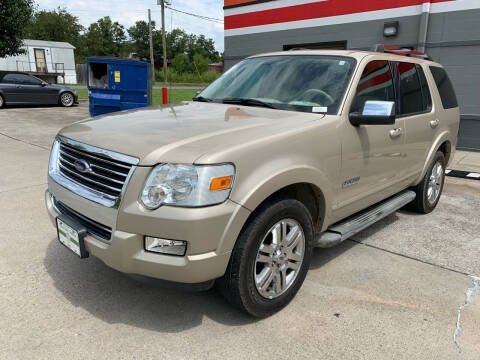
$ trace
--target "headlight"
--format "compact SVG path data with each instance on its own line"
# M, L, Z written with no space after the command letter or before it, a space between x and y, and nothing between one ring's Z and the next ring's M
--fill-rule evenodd
M151 210L159 208L162 204L187 207L197 207L213 205L224 202L229 196L233 183L235 170L233 165L229 164L215 165L162 164L155 167L149 175L145 183L140 197L140 201L144 207Z
M59 150L60 144L58 140L54 140L50 156L49 167L49 174L52 176L58 173L59 165L58 166Z

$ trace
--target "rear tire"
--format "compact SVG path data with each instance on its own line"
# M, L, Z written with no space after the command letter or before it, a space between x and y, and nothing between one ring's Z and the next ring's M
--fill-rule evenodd
M64 107L71 107L73 106L75 101L74 99L74 95L70 92L65 92L60 95L60 101L59 99L60 104Z
M427 214L433 211L436 207L442 194L444 185L446 160L444 154L438 150L422 182L413 189L416 193L416 198L409 206L410 209L417 212Z
M305 205L294 199L280 198L273 201L269 201L260 208L247 223L241 233L233 250L227 270L223 278L217 280L217 286L224 297L235 307L255 317L263 318L271 315L285 307L293 298L301 287L309 268L312 252L313 228L311 216Z
M0 95L0 109L4 107L5 103L4 99L2 95Z

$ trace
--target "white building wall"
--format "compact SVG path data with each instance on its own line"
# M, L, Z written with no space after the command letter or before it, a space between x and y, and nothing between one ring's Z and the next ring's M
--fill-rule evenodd
M69 84L77 84L76 77L75 63L74 54L74 49L69 49L51 48L51 54L52 64L54 68L56 63L63 64L64 68L65 76L65 82ZM59 82L63 81L60 77Z
M63 64L63 71L65 74L65 83L72 84L76 84L77 80L75 66L74 49L68 48L58 47L40 46L36 45L34 46L25 46L26 54L19 55L14 57L0 58L0 70L9 71L14 71L37 72L36 68L35 49L41 49L45 50L45 58L48 72L52 73L56 72L55 64ZM58 77L57 82L59 83L63 83L63 77ZM61 68L59 68L58 72L62 72Z
M18 71L17 65L24 63L28 63L28 57L25 53L25 55L21 55L13 57L1 58L0 59L0 70L7 71Z

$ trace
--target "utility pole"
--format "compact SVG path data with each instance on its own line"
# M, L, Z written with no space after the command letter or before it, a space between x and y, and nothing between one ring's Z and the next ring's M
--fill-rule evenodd
M165 20L165 0L157 0L157 4L162 6L161 7L162 27L162 34L163 56L163 65L164 77L163 98L163 102L164 104L168 103L167 84L168 80L167 63L166 42Z
M154 62L153 45L152 26L151 15L151 11L152 10L148 9L148 16L149 30L149 34L150 54L150 58L152 73L152 85L155 81L155 71Z

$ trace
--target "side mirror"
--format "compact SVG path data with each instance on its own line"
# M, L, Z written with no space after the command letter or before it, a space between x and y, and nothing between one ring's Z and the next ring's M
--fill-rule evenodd
M48 85L48 83L44 81L41 83L42 88L43 87L44 87Z
M362 113L354 112L349 115L349 119L352 125L356 126L363 125L391 125L395 124L396 117L395 112L395 102L383 101L366 101Z

